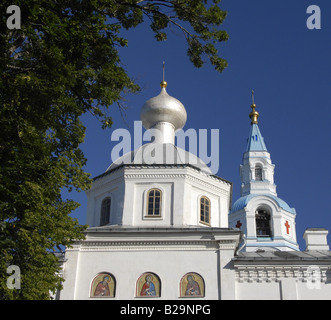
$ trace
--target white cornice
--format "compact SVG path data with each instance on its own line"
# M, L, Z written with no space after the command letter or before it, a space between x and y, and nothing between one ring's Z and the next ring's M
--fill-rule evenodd
M221 186L218 180L208 177L208 182L206 179L202 179L193 175L189 173L150 173L145 172L143 173L127 173L123 175L125 179L135 180L144 179L149 180L149 179L153 180L168 179L174 180L175 179L186 179L204 186L205 188L209 188L215 191L227 196L230 190L229 191L230 184L221 183ZM223 189L225 184L228 190ZM212 181L209 180L212 179Z
M237 246L237 242L231 239L217 240L173 240L169 241L147 240L124 241L104 240L97 239L95 240L84 240L75 244L72 248L68 248L67 251L76 251L74 250L83 251L184 251L189 251L230 250L235 250Z

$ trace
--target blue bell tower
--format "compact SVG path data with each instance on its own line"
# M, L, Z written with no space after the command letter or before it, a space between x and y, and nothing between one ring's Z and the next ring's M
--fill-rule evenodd
M296 238L295 224L296 210L292 208L283 200L277 196L276 187L274 180L274 171L275 165L272 163L271 158L258 125L259 114L256 110L256 106L254 102L254 91L252 94L252 110L249 116L251 120L251 124L247 144L240 167L241 187L241 196L233 205L229 215L229 226L241 229L246 236L245 251L270 250L299 250Z

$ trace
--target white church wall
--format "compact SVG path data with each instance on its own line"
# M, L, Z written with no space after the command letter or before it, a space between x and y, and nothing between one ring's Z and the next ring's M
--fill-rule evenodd
M294 221L295 216L293 214L287 213L285 210L284 212L283 210L280 225L281 223L281 233L284 238L286 238L295 243L297 242L296 231L295 233L296 228L295 223L295 219Z
M91 226L98 226L100 222L100 217L102 201L107 197L111 197L111 213L110 224L114 224L138 226L149 226L153 225L157 226L168 225L180 226L187 225L204 225L199 222L200 212L200 200L201 196L206 196L211 201L211 226L216 227L228 227L228 221L229 198L231 185L210 177L190 168L171 168L159 167L161 168L145 167L142 173L141 168L129 167L131 168L120 169L95 181L93 188L87 193L88 197L88 208L87 223ZM148 191L154 188L158 189L162 192L161 211L161 217L149 217L146 213ZM119 175L123 175L122 180Z
M179 286L181 278L187 273L192 272L199 274L204 279L205 285L205 297L195 299L218 299L219 295L219 288L218 259L215 250L201 251L194 251L190 250L180 251L174 251L142 250L138 252L134 252L130 250L124 251L108 251L80 252L79 261L74 299L98 299L90 297L91 283L94 277L101 272L109 272L116 278L116 288L115 299L143 299L140 297L136 297L136 282L141 275L146 272L151 272L157 275L161 282L161 296L153 299L177 299L180 297ZM70 299L69 295L62 295L62 299ZM73 284L67 283L68 286Z
M61 290L60 297L61 300L73 300L75 297L75 293L76 283L78 275L77 273L79 268L79 249L75 246L69 250L67 248L65 255L66 262L65 263L63 269L63 277L65 280L63 283L63 289Z
M122 196L125 192L124 188L123 169L118 170L95 180L91 189L86 192L87 196L87 213L86 222L90 227L99 226L100 224L101 205L103 200L108 197L111 199L111 207L110 222L113 224L119 224L122 219L123 205Z
M239 245L240 233L236 231L202 228L191 229L191 228L175 229L171 228L154 230L137 228L109 227L107 228L89 228L86 240L77 243L66 250L64 272L64 288L61 292L61 299L65 300L72 299L96 299L100 297L93 297L93 289L91 295L91 288L95 288L93 280L100 275L109 274L116 284L114 297L101 297L104 299L144 299L137 292L137 280L146 273L150 273L160 280L161 292L160 297L152 297L152 299L163 299L170 300L183 298L182 291L179 286L188 274L193 274L196 280L201 279L200 284L201 296L194 296L193 299L235 299L235 273L232 260L235 250Z
M191 191L191 208L190 212L187 212L186 220L189 226L190 225L211 226L216 227L220 225L220 218L219 197L218 197L202 188L203 187L192 186ZM208 198L210 202L210 223L208 224L200 221L200 202L202 197Z
M322 283L319 281L311 282L313 281L309 281L307 282L298 282L297 285L298 299L303 300L331 300L331 283Z
M326 264L315 265L307 263L293 263L281 261L273 263L259 263L255 261L254 265L236 265L235 269L236 277L235 281L236 295L236 299L241 300L308 300L318 299L327 300L331 300L331 295L330 266ZM320 254L315 251L314 255ZM267 256L266 252L264 255Z
M248 282L240 283L236 282L235 288L236 292L236 300L280 300L280 283L272 282L262 282L264 283Z
M188 213L189 217L191 220L191 224L195 225L199 225L203 226L204 224L200 222L200 201L202 197L207 197L210 201L210 226L215 227L227 227L228 225L229 196L230 194L230 186L206 177L202 176L198 176L194 175L189 180L189 182L192 186L192 197L191 195L192 203L192 211L191 213ZM192 212L193 212L197 214L193 215L192 216Z
M312 282L308 280L304 281L289 277L290 278L281 278L277 281L265 281L261 280L257 281L251 280L247 282L236 282L235 288L236 292L236 299L239 300L331 300L331 283L325 283L318 281Z

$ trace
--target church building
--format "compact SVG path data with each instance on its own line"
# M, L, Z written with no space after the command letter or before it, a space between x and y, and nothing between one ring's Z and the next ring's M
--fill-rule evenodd
M258 113L253 100L248 143L240 166L241 188L241 197L232 203L232 183L213 174L207 165L195 155L175 145L175 133L184 127L187 117L186 109L181 102L167 93L167 83L162 80L160 94L148 100L142 107L140 116L143 126L152 132L154 140L124 155L112 163L106 171L94 179L93 186L88 192L86 240L74 242L72 247L66 249L63 267L63 290L57 295L60 300L116 299L127 300L151 299L170 300L182 299L209 300L278 299L331 299L331 252L327 243L328 230L311 228L306 230L304 236L307 245L305 251L299 251L295 227L296 211L277 195L274 179L274 166L258 126Z

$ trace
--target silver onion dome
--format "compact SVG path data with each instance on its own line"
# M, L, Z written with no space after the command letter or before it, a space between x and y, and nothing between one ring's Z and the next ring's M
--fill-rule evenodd
M184 105L178 100L167 93L166 90L167 83L164 81L161 82L161 91L159 95L150 99L146 101L141 110L140 116L143 125L147 130L153 127L157 124L163 122L171 123L174 127L175 131L184 127L187 119L187 114Z

